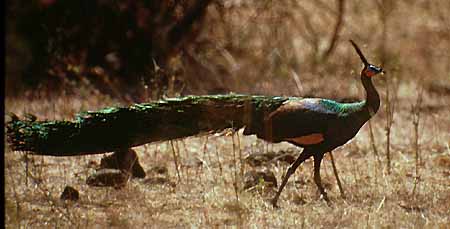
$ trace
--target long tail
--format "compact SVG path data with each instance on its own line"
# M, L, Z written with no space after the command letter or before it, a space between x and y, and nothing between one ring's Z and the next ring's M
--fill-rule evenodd
M289 98L281 97L239 95L229 95L192 96L163 100L151 103L137 104L127 107L112 107L93 112L85 112L78 114L74 121L38 121L34 119L19 119L16 115L11 115L11 120L7 124L7 138L13 150L29 151L39 155L67 156L104 153L128 148L152 142L168 140L186 137L205 132L218 132L228 128L239 129L246 126L245 134L255 134L261 132L264 117L280 106L280 105Z

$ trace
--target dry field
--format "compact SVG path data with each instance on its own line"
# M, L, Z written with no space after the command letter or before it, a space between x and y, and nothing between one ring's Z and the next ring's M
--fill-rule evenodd
M332 171L330 160L326 157L322 171L322 176L332 202L331 207L319 199L318 192L312 178L312 162L308 161L300 167L291 179L281 196L280 209L273 209L268 201L274 194L275 189L261 182L251 191L243 191L244 181L242 174L249 171L266 169L274 173L279 182L288 165L284 162L268 163L256 168L246 162L245 158L255 153L282 152L293 147L288 144L268 144L253 137L245 137L239 133L235 135L228 134L193 137L172 142L179 159L180 178L177 176L170 142L157 143L135 148L147 173L146 179L133 179L123 188L105 188L91 187L86 184L87 177L94 172L101 156L89 156L64 158L29 156L26 164L25 153L12 152L6 147L5 162L6 226L11 227L107 227L111 226L123 228L158 227L217 227L225 226L262 227L285 227L299 225L306 227L361 227L448 228L450 217L450 128L448 117L450 94L438 94L425 90L418 129L419 145L416 149L413 116L410 105L398 105L391 131L392 172L388 175L386 167L386 135L384 129L385 112L381 111L372 121L375 144L371 143L368 125L349 143L335 151L334 155L346 194L345 199L340 196ZM109 98L96 95L82 98L24 99L6 100L6 109L22 115L24 111L36 114L40 118L70 119L77 111L89 108L95 109L116 103ZM79 202L63 201L58 198L67 184L81 191ZM167 168L167 173L157 174L155 168ZM415 150L419 149L420 161L416 165ZM413 88L402 88L399 90L411 90L410 94L415 94ZM375 155L373 145L377 150L379 158ZM406 100L414 102L414 97ZM295 154L301 149L294 149Z
M326 23L333 23L333 10L326 11L323 21L311 16L311 22L304 22L304 15L293 12L294 7L272 7L270 13L254 15L250 9L241 14L234 8L230 8L228 29L243 36L226 45L225 26L206 31L204 36L218 41L217 50L230 45L241 52L223 64L229 71L230 76L221 78L230 90L245 93L318 96L335 99L364 98L364 92L358 76L360 63L347 41L350 37L360 43L368 59L375 64L383 62L388 74L373 79L382 99L380 110L370 123L365 125L351 142L335 150L333 154L345 192L345 198L341 197L332 169L330 157L326 154L322 169L322 178L331 200L331 206L321 200L313 180L312 160L305 161L290 179L280 198L279 209L274 209L269 202L276 189L262 180L249 190L244 190L246 175L249 171L264 170L273 172L279 183L289 164L281 161L264 162L259 166L248 163L247 157L259 153L292 151L298 155L302 150L286 143L269 144L255 138L227 132L151 144L135 148L147 174L145 179L131 179L124 188L92 187L86 184L87 177L94 173L102 155L59 158L27 155L23 152L13 152L5 145L5 224L7 228L23 227L140 228L232 227L261 228L303 227L310 228L450 228L450 20L448 16L449 1L417 1L414 5L406 1L396 1L388 17L385 37L381 32L380 20L377 16L357 17L366 5L351 0L346 7L344 24L334 52L314 70L310 61L316 51L308 41L328 36ZM49 95L46 91L28 93L18 98L5 98L6 111L18 114L31 113L42 119L70 119L81 110L95 110L106 106L125 105L122 101L103 95L88 85L81 87L75 95ZM79 189L80 197L79 201L62 201L59 196L67 185ZM277 20L273 16L286 12L293 14L284 26L269 23ZM205 53L205 57L218 63L232 54ZM192 83L195 91L202 94L201 79ZM252 21L244 23L242 17L250 17L259 22L258 26L251 27ZM314 12L313 5L304 5L301 12ZM297 75L301 80L301 85L296 84L291 75ZM327 39L317 41L319 52ZM391 156L389 170L386 154L388 150ZM178 159L178 174L175 166L174 153ZM214 9L209 22L215 23ZM307 31L303 37L299 31Z

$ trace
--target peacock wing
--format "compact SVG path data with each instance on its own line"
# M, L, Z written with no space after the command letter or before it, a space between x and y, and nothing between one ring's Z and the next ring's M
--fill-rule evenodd
M321 99L302 99L300 100L295 100L286 102L276 110L270 114L266 120L266 132L272 139L268 139L274 142L287 141L294 142L300 145L307 145L321 143L324 139L324 134L328 128L329 124L338 117L338 113L321 104Z

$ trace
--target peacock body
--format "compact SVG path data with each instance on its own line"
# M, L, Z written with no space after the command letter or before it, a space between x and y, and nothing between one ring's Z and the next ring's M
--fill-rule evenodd
M151 103L136 104L128 107L110 107L95 111L88 111L77 114L73 121L41 121L34 119L20 119L12 114L12 121L7 123L7 134L13 150L29 151L37 154L59 156L65 156L102 153L129 148L153 142L182 138L208 132L219 132L229 128L237 129L244 128L244 135L251 135L256 134L259 138L272 142L287 141L300 146L322 143L332 132L338 124L342 124L341 135L351 129L360 129L351 126L357 125L361 126L363 122L354 122L359 112L363 112L364 102L356 103L339 103L325 99L290 97L266 96L257 96L230 94L225 95L190 96L163 100ZM346 134L351 138L356 132Z

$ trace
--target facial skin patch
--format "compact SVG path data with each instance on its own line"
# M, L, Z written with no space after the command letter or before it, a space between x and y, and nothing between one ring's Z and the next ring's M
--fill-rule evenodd
M312 145L320 143L323 141L324 141L323 134L318 133L314 133L314 134L307 135L295 138L289 138L285 140L288 140L297 143L301 145Z
M374 73L373 71L369 69L365 69L364 71L364 75L366 75L368 77L373 77L375 75L375 71Z

